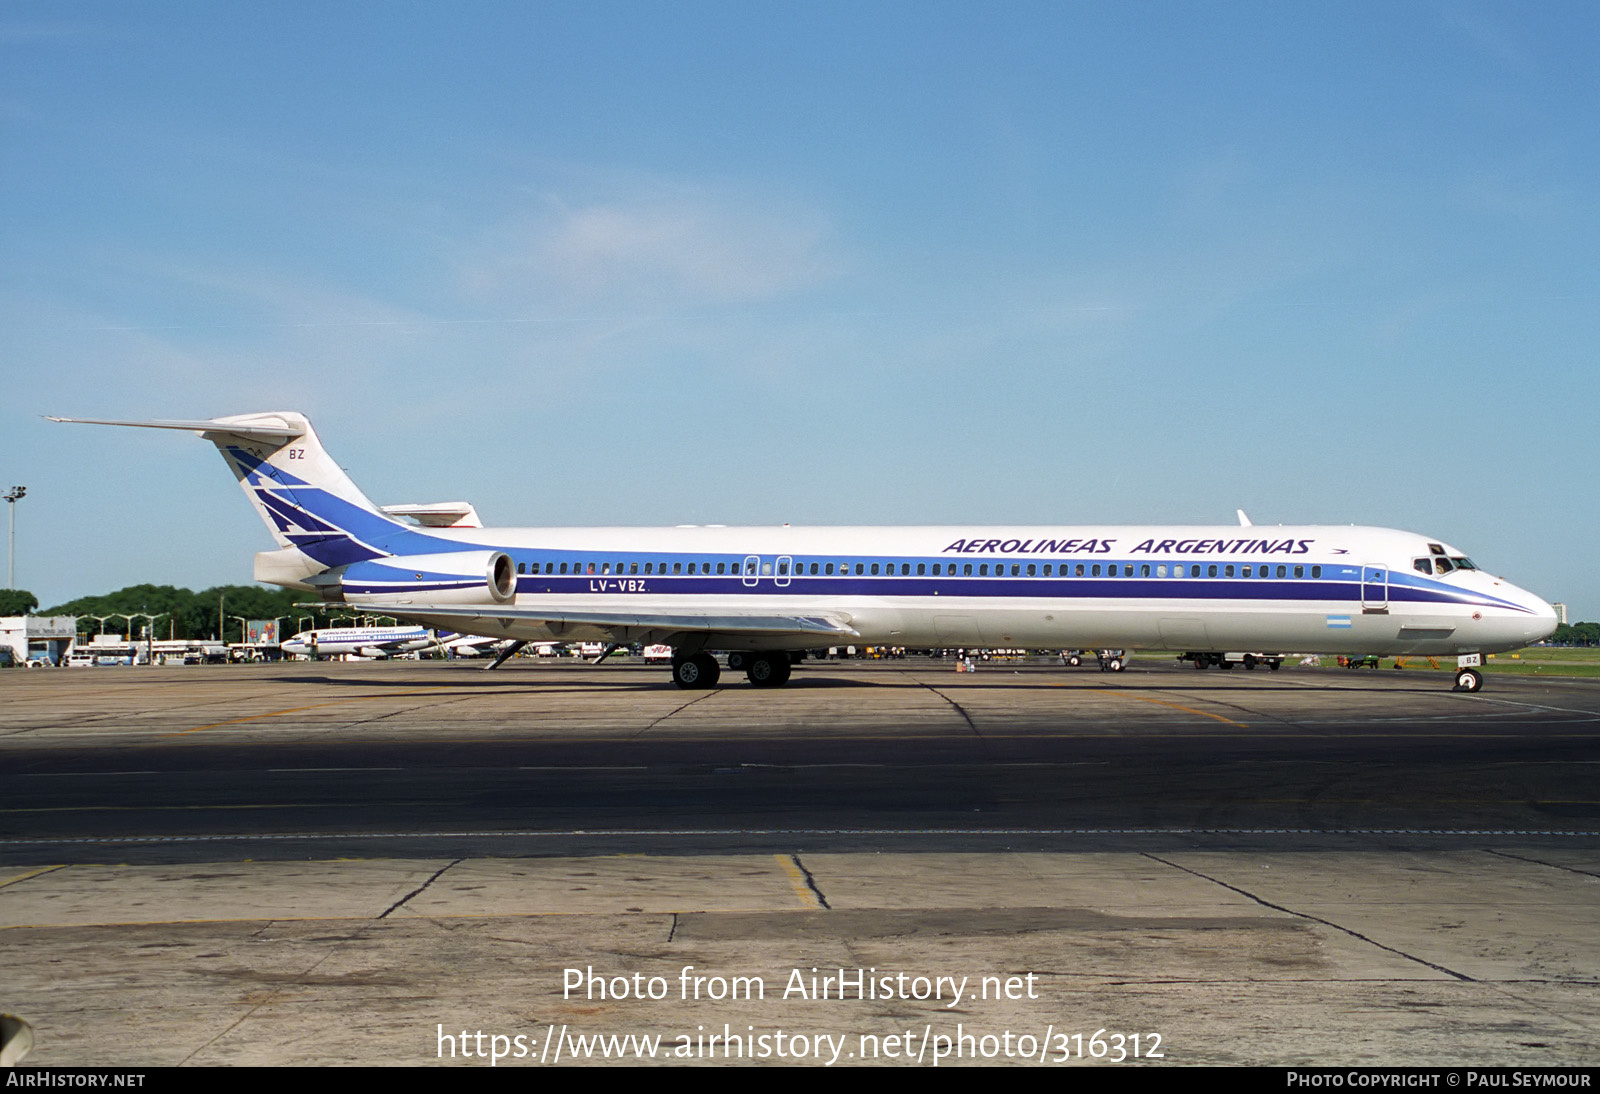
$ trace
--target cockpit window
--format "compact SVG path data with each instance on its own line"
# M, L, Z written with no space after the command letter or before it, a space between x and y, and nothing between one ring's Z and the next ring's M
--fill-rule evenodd
M1446 555L1446 551L1442 545L1435 543L1428 543L1430 553L1435 556L1442 556Z
M1450 573L1454 568L1450 560L1444 557L1440 557L1435 560L1438 569L1438 573L1442 575Z
M1451 559L1457 569L1466 570L1475 570L1477 568L1470 559L1462 556L1456 556Z
M1431 561L1427 558L1417 558L1413 563L1414 569L1423 574L1427 575L1431 575L1433 570Z

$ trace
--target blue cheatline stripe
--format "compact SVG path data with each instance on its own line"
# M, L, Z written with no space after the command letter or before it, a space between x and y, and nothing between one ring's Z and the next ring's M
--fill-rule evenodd
M1303 579L1086 578L936 577L850 575L790 577L782 586L771 576L761 576L750 586L741 574L707 575L636 574L628 573L566 575L524 574L517 577L520 594L590 594L594 593L801 596L933 596L1035 599L1098 599L1174 601L1296 602L1319 605L1334 603L1361 603L1362 582ZM1519 605L1456 590L1389 589L1389 600L1421 604L1488 606L1528 611ZM615 552L606 552L611 559L628 557Z

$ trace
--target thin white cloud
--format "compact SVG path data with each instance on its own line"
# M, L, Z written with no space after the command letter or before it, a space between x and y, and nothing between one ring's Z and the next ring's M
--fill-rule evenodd
M675 193L579 202L554 200L515 226L495 233L492 243L466 258L462 280L472 294L496 300L613 311L664 311L775 300L823 282L837 270L837 259L830 255L831 232L827 219L815 210L790 204L703 193Z

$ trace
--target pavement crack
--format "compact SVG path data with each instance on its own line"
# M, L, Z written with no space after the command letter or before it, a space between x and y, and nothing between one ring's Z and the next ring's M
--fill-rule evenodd
M401 898L375 918L380 920L386 918L405 904L425 890L445 872L464 860L458 858L443 866L418 887Z
M1513 860L1550 868L1585 877L1600 878L1600 871L1584 869L1508 852L1492 848L1487 850L1489 854Z
M203 1053L230 1035L263 1009L277 1005L287 994L286 988L270 990L266 996L249 1005L231 1022L213 1036L205 1040L180 1061L177 1066L187 1066ZM335 945L300 973L294 983L302 985L312 977L320 966L344 951L345 946ZM371 924L363 924L351 935L351 940L360 939L370 928ZM273 924L269 922L251 936L257 938Z
M1355 930L1326 919L1279 905L1235 885L1151 853L1145 852L1144 857L1231 891L1269 909L1320 924L1379 949L1466 983L1478 983L1475 978L1380 942Z
M829 903L819 887L814 876L803 863L797 853L792 853L790 857L792 862L801 875L806 886L824 910L832 910Z
M964 720L975 737L987 744L986 740L971 716L964 707L939 689L930 684L912 677L913 681L919 686L933 693L952 707Z
M671 915L671 923L667 942L670 943L674 941L675 936L679 921L679 913L673 912Z
M630 739L637 739L663 722L676 716L690 707L711 698L719 692L714 688L695 698L683 703L667 713L657 718L633 735Z

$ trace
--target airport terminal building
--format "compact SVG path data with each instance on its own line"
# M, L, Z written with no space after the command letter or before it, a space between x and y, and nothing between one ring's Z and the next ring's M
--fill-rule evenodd
M76 641L77 619L71 616L19 616L15 617L0 617L0 663L9 662L19 666L34 658L47 658L54 666L64 664Z

